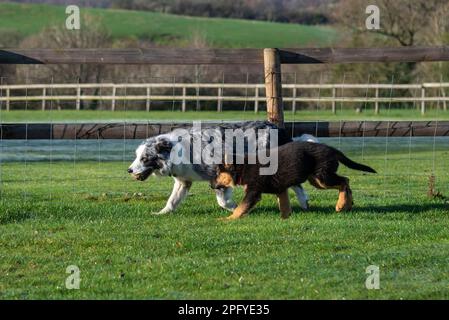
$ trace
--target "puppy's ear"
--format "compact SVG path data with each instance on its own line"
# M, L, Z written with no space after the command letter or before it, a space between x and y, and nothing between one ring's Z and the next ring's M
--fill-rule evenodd
M227 171L233 171L234 169L234 165L232 164L225 164L224 166L224 170Z
M160 153L160 152L169 151L171 150L173 146L171 142L170 141L166 139L163 139L159 141L158 142L156 145L156 151Z

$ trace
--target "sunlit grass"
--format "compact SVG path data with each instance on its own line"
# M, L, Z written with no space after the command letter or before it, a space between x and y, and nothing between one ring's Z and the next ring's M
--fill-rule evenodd
M403 152L407 146L396 145L386 157L378 140L366 146L363 162L378 169L379 175L367 175L344 168L341 172L350 177L354 193L355 207L352 213L337 214L333 210L337 197L336 191L318 191L306 185L311 197L311 209L308 213L301 212L292 196L295 214L287 221L280 220L274 196L266 195L249 217L237 222L225 223L216 219L229 214L219 208L207 183L195 183L190 195L175 214L154 217L151 213L161 209L170 193L172 182L170 178L151 178L144 183L134 181L124 172L129 162L75 162L1 163L0 241L0 298L39 298L128 298L211 299L216 298L271 299L430 298L449 298L449 208L446 200L427 198L429 176L434 173L437 178L437 188L445 195L448 190L447 164L440 160L432 170L433 156L443 160L447 153L442 147L435 152L415 150L411 158ZM380 266L381 291L370 291L365 288L365 269L370 265ZM81 269L81 290L65 289L66 268L75 264ZM354 160L362 161L359 145L343 142L342 147ZM235 198L241 198L242 192L238 190Z

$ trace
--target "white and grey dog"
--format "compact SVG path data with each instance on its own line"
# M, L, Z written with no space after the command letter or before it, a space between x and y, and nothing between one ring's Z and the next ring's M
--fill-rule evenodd
M173 148L181 149L183 154L188 154L192 157L192 152L185 152L180 145L179 135L174 132L164 134L152 137L144 141L136 150L136 157L134 161L128 169L128 173L132 175L136 180L143 181L147 179L150 175L167 176L173 177L175 183L171 195L168 200L165 207L156 214L164 214L169 213L175 210L186 196L194 181L209 181L215 177L216 171L216 166L202 162L198 164L192 161L187 161L179 163L172 162L170 156ZM271 123L258 121L230 124L224 124L212 127L208 127L202 128L200 132L190 129L189 131L193 138L197 135L203 134L206 130L215 130L224 133L227 129L244 131L250 129L264 133L258 135L257 140L262 139L265 146L269 147L270 142L268 129L273 129L277 130L278 145L282 145L292 141L286 134L285 130L279 129ZM232 199L232 189L228 188L223 190L214 190L216 193L216 198L219 206L227 210L232 210L237 206ZM297 197L301 207L305 210L308 208L308 196L300 185L292 188ZM300 140L314 142L318 142L316 138L310 135L305 135L293 140ZM247 147L245 144L245 152L247 152Z

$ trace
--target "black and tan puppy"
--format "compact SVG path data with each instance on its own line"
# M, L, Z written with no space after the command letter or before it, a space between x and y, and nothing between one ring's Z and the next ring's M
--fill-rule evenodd
M346 157L341 151L327 145L307 142L292 142L270 151L278 153L278 171L272 175L259 175L261 164L246 164L246 159L244 164L226 164L218 166L217 176L211 183L211 188L218 189L239 185L243 185L245 189L245 196L241 203L227 219L232 220L240 218L251 210L261 198L262 193L273 194L277 195L282 218L289 218L291 211L288 195L288 187L301 184L307 180L318 189L336 189L340 192L335 211L351 210L353 204L351 191L348 178L337 175L337 171L340 163L354 170L376 173L374 169L355 162Z

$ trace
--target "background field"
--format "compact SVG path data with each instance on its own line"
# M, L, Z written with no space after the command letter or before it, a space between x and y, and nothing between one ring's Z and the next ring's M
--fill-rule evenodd
M91 111L85 110L81 111L57 110L52 111L0 111L0 122L27 123L25 122L81 121L85 122L94 121L177 121L210 120L222 121L231 120L237 121L252 120L266 120L266 112L255 113L251 110L247 111L225 111L221 112L209 111L192 111L183 113L176 111L152 111L148 112L144 111ZM429 110L423 117L419 111L407 109L396 109L386 110L377 115L372 111L368 111L361 113L357 113L352 110L345 109L337 112L334 116L330 110L326 111L299 111L295 114L285 111L285 119L288 121L315 121L350 120L434 120L432 119L444 120L449 119L449 113L438 110Z
M1 146L0 259L0 298L134 298L164 298L175 299L214 298L306 299L393 298L449 298L448 249L449 213L447 200L443 198L431 199L427 197L429 176L434 172L437 179L436 187L445 195L448 191L448 138L406 138L374 139L341 138L323 140L340 148L356 160L365 162L378 170L379 174L374 176L343 169L342 173L350 175L355 197L355 209L352 213L338 214L334 212L336 191L318 191L306 186L311 196L311 211L302 213L294 199L295 214L289 221L281 221L272 196L264 196L263 201L249 217L237 222L227 223L216 220L228 214L217 206L212 192L206 183L194 184L191 194L176 214L155 217L149 214L162 208L171 190L171 178L152 178L144 183L133 181L125 172L138 141L130 140L124 141L3 141ZM76 264L81 269L81 289L76 291L65 290L65 267ZM365 290L365 269L370 265L379 265L381 272L381 291ZM41 155L47 160L35 162ZM239 189L236 198L242 195Z
M337 31L330 27L314 26L308 26L296 24L274 23L233 19L185 17L181 16L157 13L122 10L83 8L83 14L87 13L103 23L113 38L118 39L134 38L151 40L154 44L165 45L189 45L194 35L204 38L208 44L214 47L250 47L254 48L271 47L295 47L303 45L317 46L330 44L338 37ZM7 3L0 3L0 31L10 31L17 32L23 36L27 36L37 33L46 27L54 25L65 26L65 6Z

